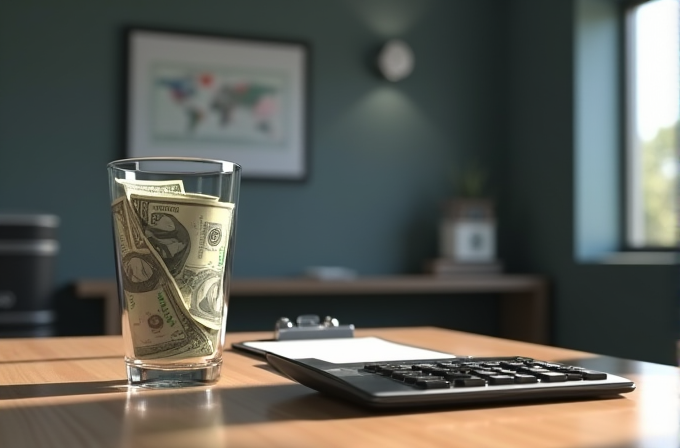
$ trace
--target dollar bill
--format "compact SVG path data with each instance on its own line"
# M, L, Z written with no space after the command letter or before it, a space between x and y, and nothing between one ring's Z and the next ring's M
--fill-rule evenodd
M183 195L190 198L192 197L214 201L219 201L220 198L216 196L198 193L186 193Z
M180 358L211 356L217 346L218 330L205 328L195 322L186 309L177 286L169 275L161 259L147 243L141 227L125 197L121 197L113 202L112 209L114 220L114 234L118 252L120 277L135 356L141 359Z
M123 189L127 198L129 199L130 195L134 193L169 195L184 195L186 194L182 180L157 181L115 179L116 183L120 185Z
M134 193L150 195L173 196L181 196L192 197L214 201L219 201L220 197L201 193L194 193L186 192L182 180L160 181L130 180L120 179L115 179L116 183L120 186L128 199Z
M221 328L225 302L223 278L227 260L227 254L233 219L234 204L195 197L148 195L130 194L130 203L141 225L143 236L158 255L179 288L184 305L192 317L203 325L216 330Z

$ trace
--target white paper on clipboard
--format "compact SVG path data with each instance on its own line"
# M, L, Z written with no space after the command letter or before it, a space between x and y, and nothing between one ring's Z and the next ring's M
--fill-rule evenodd
M292 359L314 358L332 363L376 362L387 361L433 359L452 359L456 355L401 344L374 337L360 337L358 338L344 338L322 339L278 341L251 341L241 343L246 347Z

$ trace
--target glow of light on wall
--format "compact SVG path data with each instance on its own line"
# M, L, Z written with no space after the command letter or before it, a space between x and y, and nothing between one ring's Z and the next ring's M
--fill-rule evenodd
M432 137L441 134L440 130L436 128L414 101L406 94L396 86L390 84L377 87L369 91L357 100L355 104L334 120L331 132L347 134L347 129L353 129L361 135L370 135L379 137L378 141L372 142L376 150L384 149L389 151L395 141L399 141L401 136L412 138L414 132ZM384 147L379 143L385 143Z
M378 0L374 1L358 0L353 0L348 3L356 12L359 17L366 22L368 28L372 30L378 35L387 38L402 35L412 28L430 7L433 1L429 0L420 0L416 1L402 0Z

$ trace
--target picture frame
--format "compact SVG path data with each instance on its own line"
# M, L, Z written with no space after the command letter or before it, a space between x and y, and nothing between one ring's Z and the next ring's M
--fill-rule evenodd
M309 46L302 42L258 39L145 28L129 28L126 32L126 60L125 157L181 156L225 160L241 165L243 178L301 181L307 178L308 67Z

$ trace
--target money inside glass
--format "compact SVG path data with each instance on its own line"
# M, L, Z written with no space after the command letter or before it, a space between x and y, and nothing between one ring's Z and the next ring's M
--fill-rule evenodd
M116 179L124 193L112 203L115 236L119 250L121 281L135 356L146 359L171 358L184 358L210 356L215 351L225 315L224 276L234 214L234 204L220 201L214 196L186 192L181 181L134 181Z

